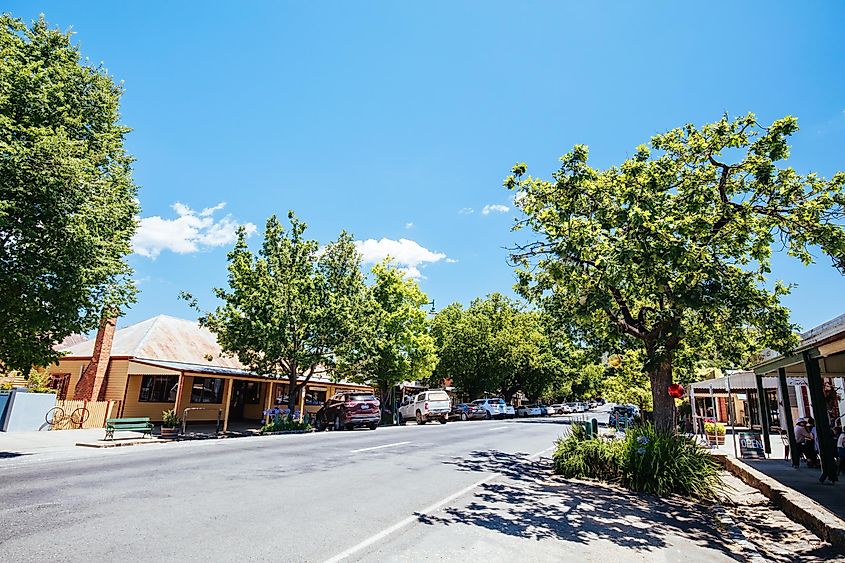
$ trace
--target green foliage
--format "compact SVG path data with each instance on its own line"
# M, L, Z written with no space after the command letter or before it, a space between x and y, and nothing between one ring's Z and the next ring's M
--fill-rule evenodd
M699 128L689 125L651 138L651 149L642 145L623 164L600 171L587 165L588 148L580 144L562 158L561 166L550 181L527 177L525 164L517 164L505 182L526 217L515 227L532 229L539 238L513 252L513 259L520 264L518 291L542 306L578 340L586 343L599 353L633 349L643 351L643 371L649 374L657 425L670 429L672 402L665 391L676 370L691 372L700 358L717 359L722 365L741 364L750 353L764 346L786 352L797 343L787 309L779 303L788 286L768 283L773 242L782 241L789 253L806 263L813 262L812 248L822 248L840 271L845 270L845 231L841 223L845 201L845 173L837 173L829 180L776 165L789 155L788 137L797 130L796 119L787 116L764 128L752 114L732 120L725 118Z
M305 421L299 421L288 416L286 417L278 417L269 423L264 425L261 429L262 433L272 432L295 431L310 431L312 428L311 424Z
M437 361L434 339L429 332L426 312L420 308L430 300L421 290L415 280L406 277L404 272L388 259L374 266L372 270L375 281L369 292L370 300L363 348L359 350L358 358L348 357L342 363L342 370L349 379L371 385L380 390L382 401L386 399L389 389L403 381L427 380L431 376Z
M652 409L652 396L648 374L643 370L644 354L642 350L631 350L619 356L619 367L608 370L608 375L603 382L603 397L611 402L621 404L633 404L637 406L643 411Z
M583 429L574 425L569 435L558 440L553 459L555 472L568 478L586 478L619 483L633 490L665 496L677 494L698 499L712 500L724 486L719 473L719 467L710 454L691 439L665 431L658 430L651 425L638 425L627 432L624 439L586 438Z
M617 440L612 441L601 439L587 439L583 426L573 425L568 436L558 440L553 458L555 472L568 478L595 479L610 482L616 482L620 480L622 471L621 464L623 457L625 442Z
M27 380L27 387L28 391L36 393L57 393L57 390L49 387L50 379L50 374L48 370L44 368L34 368L29 373Z
M70 34L49 27L42 17L29 27L7 15L0 15L0 210L0 313L5 327L0 333L0 370L28 373L32 366L45 366L59 359L53 345L72 333L82 333L98 328L104 309L110 316L135 299L130 269L123 257L128 254L138 212L137 189L131 178L132 157L124 150L124 139L129 129L119 123L119 102L122 90L103 68L80 63L80 50L70 42Z
M257 255L248 249L244 228L240 229L235 247L228 255L228 289L217 288L213 291L223 305L201 316L200 323L215 333L224 353L236 355L241 362L256 373L276 377L287 376L290 382L289 407L296 410L298 393L315 372L332 373L343 358L360 356L360 351L366 349L368 294L360 268L361 259L349 234L343 231L337 239L321 250L317 241L304 238L306 225L289 212L290 229L286 230L274 215L267 220L263 244ZM196 302L189 294L182 295L197 309Z
M436 371L438 376L451 378L456 388L467 396L476 397L486 393L502 394L507 400L520 389L533 399L548 395L552 389L571 389L566 377L569 373L564 357L572 349L568 341L559 341L550 337L543 316L537 311L524 311L518 303L495 292L485 299L475 299L465 311L459 304L452 304L439 312L432 324L432 333L437 344L439 359Z
M716 435L719 436L724 436L726 432L725 426L721 423L705 422L704 427L705 435L710 436Z
M176 413L175 409L168 410L164 410L162 413L162 426L166 428L178 428L181 424L181 420Z

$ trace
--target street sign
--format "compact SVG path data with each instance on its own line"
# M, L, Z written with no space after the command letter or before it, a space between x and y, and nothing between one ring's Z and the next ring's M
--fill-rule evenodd
M740 432L739 436L740 456L743 458L758 459L765 459L765 453L761 435L759 432L750 431L752 432Z

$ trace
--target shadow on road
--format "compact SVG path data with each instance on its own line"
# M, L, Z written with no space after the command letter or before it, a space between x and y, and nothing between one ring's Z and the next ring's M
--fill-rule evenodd
M32 455L27 453L14 452L10 452L0 451L0 459L8 459L15 458L27 455Z
M721 552L732 558L737 557L722 540L706 508L681 499L664 500L655 496L637 494L609 485L564 480L552 474L548 460L529 461L526 454L511 454L495 451L474 451L465 458L445 462L463 471L474 472L494 472L504 475L504 479L482 485L466 506L448 508L436 515L417 514L419 521L424 524L449 526L458 524L477 526L508 535L528 539L552 539L583 544L606 540L618 546L645 553L669 546L668 539L674 535L673 546L688 542Z

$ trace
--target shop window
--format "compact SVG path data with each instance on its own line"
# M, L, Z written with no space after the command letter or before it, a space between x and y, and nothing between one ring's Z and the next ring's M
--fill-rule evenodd
M143 375L138 402L158 402L162 403L171 402L175 402L178 388L178 383L179 377L175 375Z
M260 404L260 382L249 382L243 382L242 390L242 394L245 404Z
M223 397L224 380L217 378L194 377L193 380L191 395L191 403L222 403Z
M287 405L289 400L288 394L289 394L289 385L275 385L275 395L276 393L275 404L278 405Z
M308 406L321 406L325 403L327 394L327 390L307 390L305 397L305 404Z

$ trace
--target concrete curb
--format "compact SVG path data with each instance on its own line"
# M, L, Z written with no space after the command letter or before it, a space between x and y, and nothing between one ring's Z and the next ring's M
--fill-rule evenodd
M823 540L837 547L845 547L845 522L818 503L802 494L753 468L739 460L725 456L713 456L730 472L747 484L757 489L792 520L806 527Z
M74 445L78 446L94 448L110 448L131 446L151 444L162 443L169 443L174 440L163 440L152 438L154 439L129 440L109 442L78 442Z

